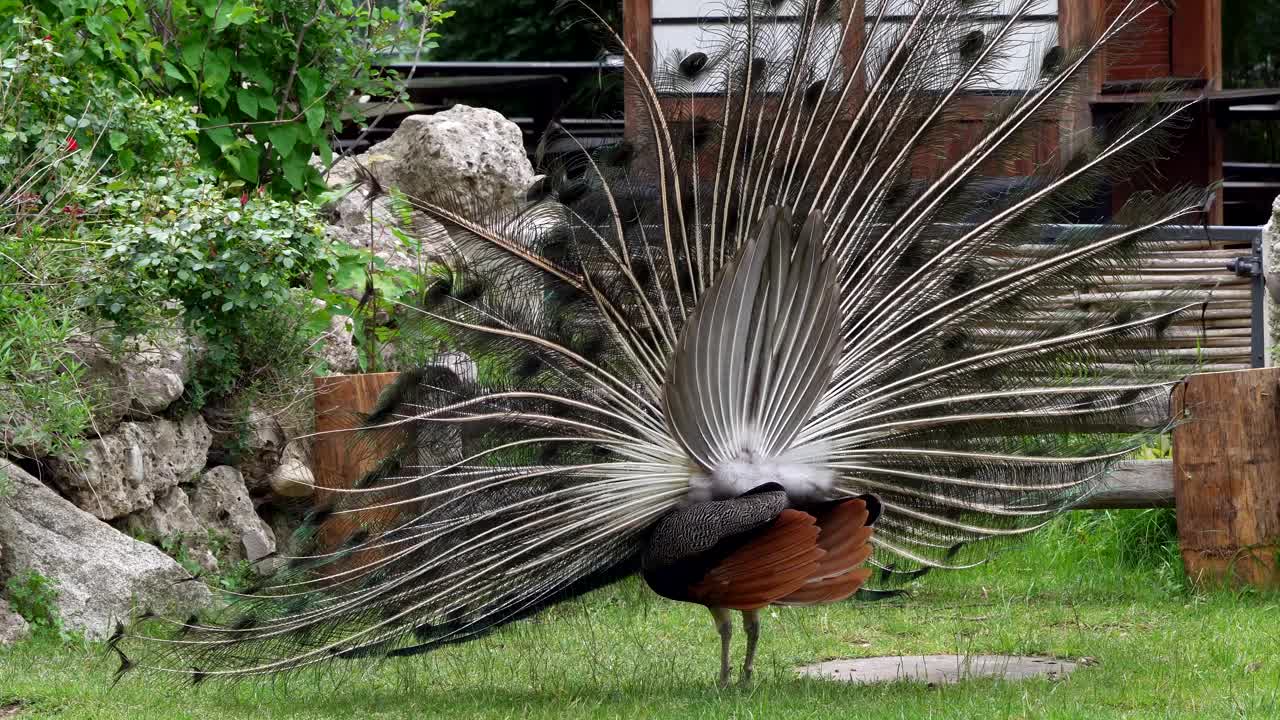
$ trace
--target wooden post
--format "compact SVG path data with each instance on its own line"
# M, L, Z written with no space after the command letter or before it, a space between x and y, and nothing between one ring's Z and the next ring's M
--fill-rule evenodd
M625 46L632 56L626 59L626 68L624 72L624 136L633 140L644 125L640 119L646 115L645 102L641 96L641 81L638 75L648 75L651 71L653 46L652 23L652 0L623 0L623 37Z
M352 433L342 432L356 427L364 415L373 409L382 391L396 380L400 373L387 372L371 374L327 376L315 379L315 430L317 435L313 448L313 456L317 489L316 504L327 502L331 493L325 493L322 488L348 487L370 468L370 460L364 454L353 452Z
M1182 422L1173 432L1174 485L1180 545L1186 573L1198 585L1243 584L1280 589L1280 369L1266 369L1193 375L1174 391L1174 415Z

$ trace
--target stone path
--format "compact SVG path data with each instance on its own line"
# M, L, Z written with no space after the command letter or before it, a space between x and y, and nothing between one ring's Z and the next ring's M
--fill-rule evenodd
M1037 677L1060 678L1078 668L1076 663L1048 657L993 655L930 655L926 656L902 656L831 660L797 668L799 675L846 682L865 683L903 681L923 682L931 684L954 683L967 679L992 677L1015 680Z

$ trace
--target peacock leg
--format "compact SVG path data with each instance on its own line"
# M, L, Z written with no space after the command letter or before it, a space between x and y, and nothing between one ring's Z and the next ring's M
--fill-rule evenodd
M743 620L743 625L747 640L746 652L740 682L745 685L750 683L752 679L754 661L756 652L760 626L759 617L759 610L742 610Z
M732 635L732 620L730 610L725 608L710 607L716 627L721 639L721 666L719 678L719 685L724 688L729 684L730 672L730 643Z

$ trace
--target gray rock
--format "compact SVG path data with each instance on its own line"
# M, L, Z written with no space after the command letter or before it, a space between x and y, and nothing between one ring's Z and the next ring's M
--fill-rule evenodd
M204 350L204 345L180 328L170 327L115 342L106 331L93 335L83 334L75 336L67 343L71 354L84 368L80 380L93 402L93 432L100 435L110 432L119 422L127 417L146 419L166 409L182 395L195 360Z
M813 678L858 683L897 682L917 682L935 685L956 683L978 678L997 678L1005 680L1018 680L1041 677L1060 679L1077 669L1077 663L1050 657L993 655L931 655L927 656L903 656L875 657L826 661L797 668L798 675Z
M191 481L204 466L211 441L210 429L198 414L178 421L124 422L111 434L85 442L79 457L58 457L50 460L53 482L78 506L104 520L113 519L151 507L158 495L181 483Z
M208 470L196 484L191 503L192 512L208 531L222 535L228 539L227 558L233 560L245 559L255 563L275 551L275 538L269 526L257 515L240 472L230 466L220 466Z
M180 376L168 369L147 367L141 368L126 366L130 383L131 403L129 416L139 418L150 417L167 409L171 404L182 396L185 386Z
M207 408L204 412L213 433L212 451L209 455L209 465L232 465L242 474L244 482L253 494L260 495L270 491L270 477L282 460L287 438L284 428L276 416L256 406L251 406L247 412L234 408Z
M326 236L330 241L368 250L386 263L387 268L417 271L426 262L420 250L432 249L431 238L439 239L448 236L442 226L421 213L411 213L414 227L405 230L421 244L420 248L409 245L392 231L403 224L390 208L392 201L387 197L376 198L369 210L366 188L356 187L335 208L335 223L325 227ZM359 295L363 288L343 290L355 296Z
M1264 280L1268 298L1264 301L1264 332L1267 336L1265 344L1268 354L1266 361L1268 366L1280 366L1280 195L1272 205L1272 216L1263 230L1263 258Z
M196 340L180 328L167 328L145 335L127 340L122 360L128 384L131 401L129 417L145 418L165 410L182 395L194 362L205 349L203 343Z
M18 467L0 459L0 469L16 487L16 493L0 505L0 543L6 550L0 561L0 579L33 570L54 581L58 590L57 608L64 625L71 630L84 632L90 639L101 639L111 632L117 620L127 620L136 609L185 615L205 606L212 600L209 590L158 549L127 536L71 504Z
M359 362L357 349L354 343L354 323L350 317L335 313L330 319L329 327L318 346L320 356L323 360L330 374L346 374L359 372ZM317 308L322 310L327 306L324 301L317 299L313 301Z
M384 186L396 188L410 196L426 196L445 190L463 194L479 203L510 200L523 194L533 182L535 175L524 148L522 133L517 125L493 110L457 105L449 110L431 115L416 115L406 118L390 138L372 147L363 157L366 167Z
M85 335L71 337L68 347L73 357L83 368L79 380L91 402L92 412L91 432L104 435L114 429L127 414L132 402L128 375L120 359L119 351L109 347L101 340Z
M271 476L270 483L273 492L276 496L288 498L300 498L309 497L314 491L314 485L315 481L313 473L303 457L296 442L286 448L284 460Z
M0 646L17 642L25 638L29 633L29 624L10 607L4 599L0 597Z
M144 510L129 515L124 522L131 533L144 536L149 541L169 541L182 544L191 559L206 571L216 571L219 563L208 548L208 532L192 513L187 495L181 487L173 487L157 497L155 504Z

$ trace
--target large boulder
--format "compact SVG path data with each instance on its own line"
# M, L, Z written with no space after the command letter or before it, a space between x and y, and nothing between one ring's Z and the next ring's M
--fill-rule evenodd
M416 115L405 118L390 138L372 147L362 158L366 167L384 186L396 188L409 196L429 196L443 191L467 197L480 204L511 200L525 193L535 179L534 171L525 151L522 133L517 125L494 110L457 105L449 110L431 115Z
M459 105L434 115L416 115L406 118L390 138L371 147L363 156L342 158L329 169L326 178L331 188L352 187L348 192L330 206L332 224L325 230L332 241L368 249L393 269L420 269L422 252L435 251L446 237L443 226L421 213L412 212L412 232L419 246L411 247L391 230L404 224L387 192L393 188L412 198L447 192L471 199L481 207L521 197L534 182L534 171L524 149L522 134L518 126L493 110ZM384 191L372 196L368 179L374 180Z
M5 550L0 559L0 580L32 570L53 581L58 589L57 608L64 625L70 630L83 632L91 639L101 639L111 632L117 620L126 620L137 610L186 615L207 605L211 599L210 590L157 548L131 538L73 505L12 463L0 459L0 472L14 485L14 493L0 504L0 544Z
M73 358L81 367L79 385L84 388L92 409L92 421L91 430L97 433L106 433L115 428L129 411L132 403L128 374L120 358L120 350L110 346L102 340L86 335L76 335L69 340L68 347Z
M243 559L254 563L275 552L276 544L271 528L257 514L240 472L233 467L221 466L208 470L196 484L191 500L192 512L208 532L227 538L226 558L235 561Z
M93 412L93 432L100 434L109 432L125 418L146 419L164 411L183 394L195 360L204 349L203 344L178 327L167 327L147 334L116 341L107 333L76 335L69 340L68 349L73 357L82 367L80 381L91 401Z
M51 458L52 479L59 489L78 506L105 520L115 519L150 507L159 495L178 484L191 481L205 465L212 435L200 415L192 415L179 421L123 422L113 433L85 442L78 456Z

